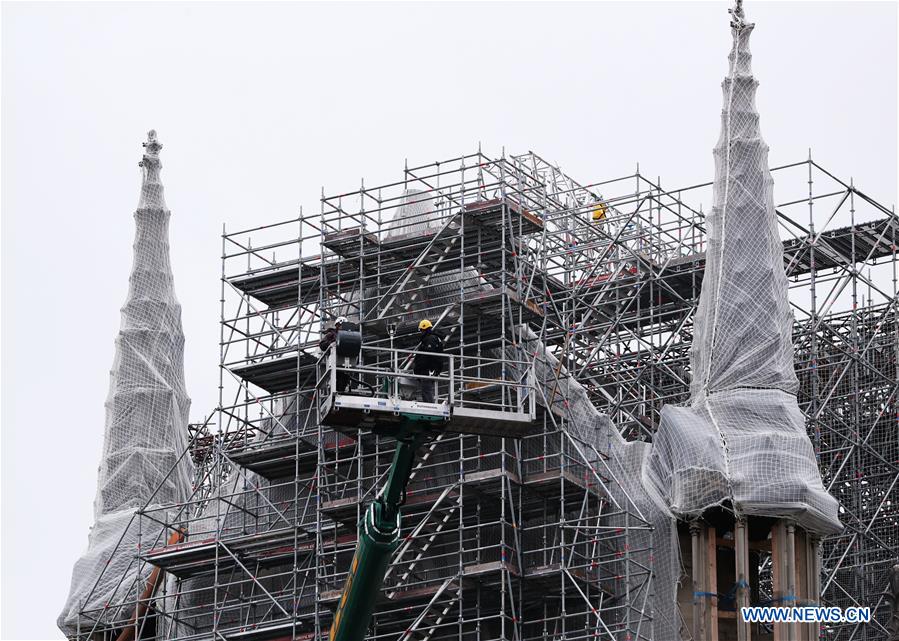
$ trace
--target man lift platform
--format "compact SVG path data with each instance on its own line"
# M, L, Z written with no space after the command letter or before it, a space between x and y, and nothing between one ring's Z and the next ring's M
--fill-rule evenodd
M392 556L400 543L401 511L418 448L441 432L451 432L519 438L537 431L534 373L530 363L443 354L448 363L443 375L422 377L411 373L410 364L414 351L361 346L361 336L344 335L340 332L335 343L328 348L319 361L317 388L321 423L345 432L366 429L396 439L396 449L385 484L365 511L358 525L357 546L329 634L330 641L362 641L365 637ZM436 387L435 403L428 403L413 399L404 390L417 387L416 378L425 378ZM338 374L351 381L348 391L337 389ZM481 375L496 370L505 372L503 379Z

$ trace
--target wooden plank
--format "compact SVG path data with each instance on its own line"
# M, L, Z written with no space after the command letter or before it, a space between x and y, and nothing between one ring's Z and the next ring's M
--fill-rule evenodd
M774 599L781 599L784 595L785 581L784 583L783 569L784 563L783 552L785 544L785 531L783 521L778 521L771 529L772 590ZM774 641L786 641L786 634L785 625L781 623L774 623L773 637ZM782 605L782 601L777 601L775 605Z
M707 565L707 591L709 595L707 598L708 604L707 608L708 614L708 641L718 641L719 637L718 630L718 610L717 587L717 547L716 543L717 535L715 527L706 527Z
M808 581L808 560L806 540L806 536L804 530L796 527L795 536L795 576L797 605L805 606L811 603ZM809 624L802 624L798 626L798 639L801 641L811 641L809 636L810 628Z
M820 604L821 594L821 585L820 581L821 577L821 559L819 555L820 549L820 540L806 533L806 538L808 550L808 578L810 593L816 604ZM812 623L810 626L810 635L812 640L815 641L820 638L820 623Z
M734 533L735 555L735 575L737 586L735 604L738 641L751 641L751 625L740 617L741 608L749 606L749 563L748 532L746 520L740 519L736 521Z
M691 543L691 568L693 591L693 641L706 641L705 609L706 605L706 600L703 595L705 591L705 564L703 560L705 556L704 533L704 527L697 521L690 523Z
M789 600L781 604L786 607L792 607L798 605L797 600L796 561L797 556L796 535L795 537L796 529L794 523L788 523L785 525L786 535L786 544L784 552L786 559L785 569L786 579L786 596ZM796 622L790 624L786 624L787 636L788 641L798 641L799 637L799 630L802 626Z

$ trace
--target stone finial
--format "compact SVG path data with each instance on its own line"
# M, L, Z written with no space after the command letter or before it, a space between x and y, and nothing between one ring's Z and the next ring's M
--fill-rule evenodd
M142 145L145 149L143 159L139 165L144 166L143 162L150 161L154 161L158 162L159 154L163 146L158 140L156 131L152 128L147 135L147 141L142 143Z
M138 209L144 209L149 208L166 209L163 186L160 180L161 163L159 157L159 153L163 146L158 140L156 131L152 129L147 133L147 141L142 143L144 153L139 165L142 169L143 176L141 194Z
M743 9L743 0L735 0L734 7L728 10L731 16L731 27L739 29L746 26L745 17Z

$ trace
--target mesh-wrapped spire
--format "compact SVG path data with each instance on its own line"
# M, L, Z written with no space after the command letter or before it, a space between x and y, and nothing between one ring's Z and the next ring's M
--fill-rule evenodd
M749 38L754 25L734 27L733 47L729 56L729 73L723 83L724 105L720 138L714 150L715 178L713 189L713 207L706 219L708 238L707 264L694 329L691 394L694 398L705 392L742 387L778 388L791 393L798 391L798 382L793 370L792 321L787 294L788 285L783 266L783 251L774 216L773 181L768 168L768 148L761 136L754 97L758 83L752 74Z
M88 550L75 565L68 599L57 623L66 635L75 633L80 611L99 609L136 598L150 569L138 570L137 553L138 537L143 547L150 547L161 537L167 536L144 520L139 537L135 511L152 500L152 506L169 505L187 500L193 475L189 456L180 457L187 447L187 425L190 402L184 384L181 310L174 291L169 255L168 228L170 213L166 208L160 176L159 144L155 131L150 131L141 163L143 179L137 212L133 262L128 295L121 312L121 323L110 380L103 445L94 510L95 523L90 532ZM121 621L132 614L109 607L100 619ZM95 621L86 619L80 623L90 629Z
M723 84L724 106L721 117L721 135L715 148L714 206L706 220L708 243L705 274L695 322L691 361L693 373L690 404L686 407L664 407L647 474L651 488L676 515L695 516L716 505L729 504L737 513L792 518L810 530L823 533L841 530L835 499L825 491L795 395L799 387L793 368L792 325L787 282L773 201L773 182L768 168L767 147L761 137L754 96L758 84L752 74L749 38L754 26L744 22L739 4L732 23L733 44L729 57L729 70Z

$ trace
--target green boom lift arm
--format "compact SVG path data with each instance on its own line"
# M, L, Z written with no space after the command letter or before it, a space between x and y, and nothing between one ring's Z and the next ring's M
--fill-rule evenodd
M435 433L432 427L436 417L408 414L396 429L395 434L397 445L385 485L365 512L358 526L357 545L350 569L329 634L329 641L361 641L365 638L376 602L379 595L390 560L400 541L401 507L405 500L406 488L410 478L415 460L416 451Z

